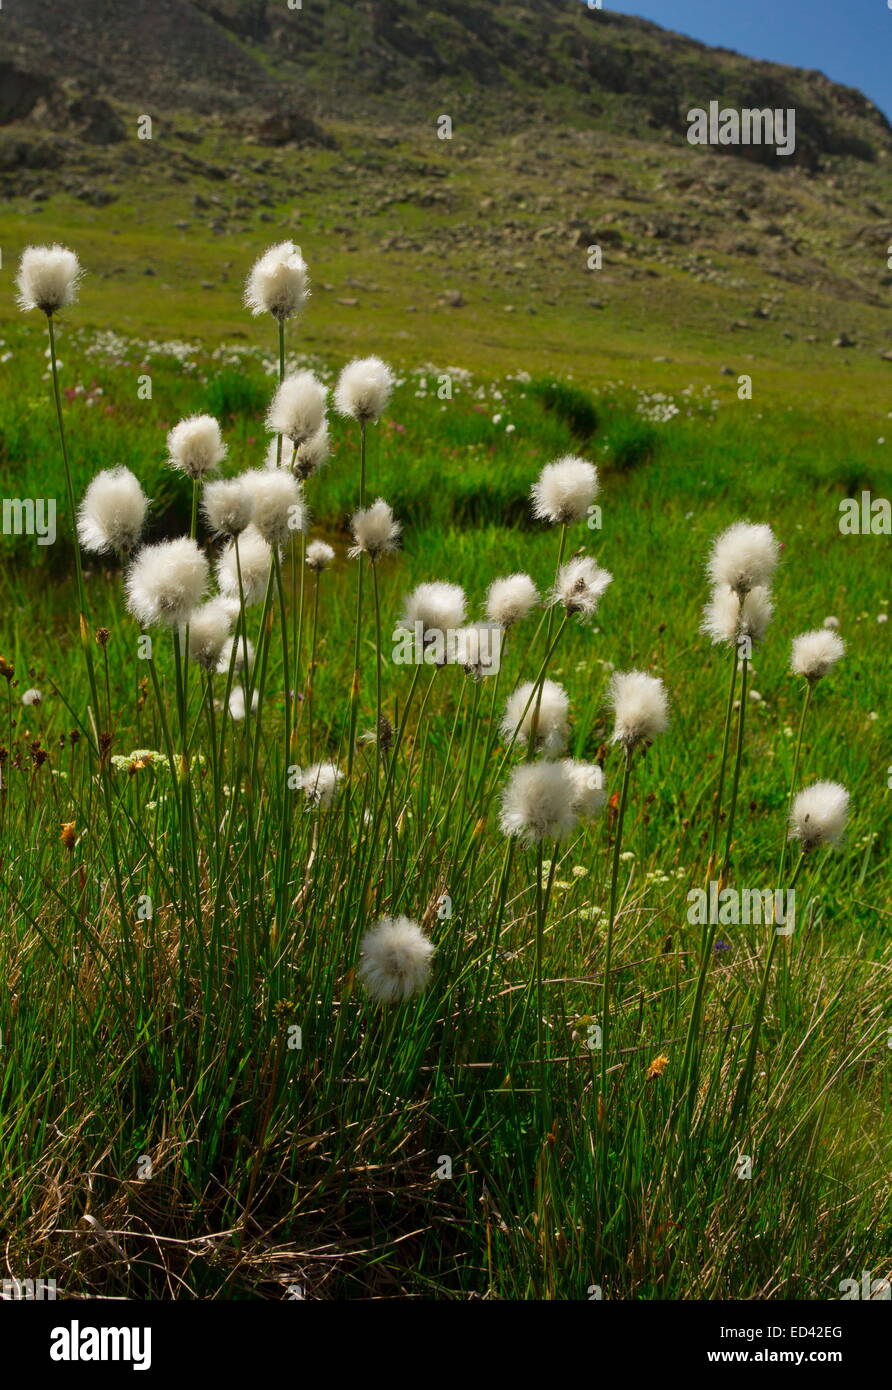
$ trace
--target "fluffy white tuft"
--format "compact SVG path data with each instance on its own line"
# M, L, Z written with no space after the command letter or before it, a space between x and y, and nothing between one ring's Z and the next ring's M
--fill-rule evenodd
M207 670L213 670L217 667L223 649L229 638L231 627L231 614L226 600L218 596L201 605L190 614L188 621L188 656Z
M290 464L291 470L300 481L305 480L316 473L328 461L331 451L330 437L327 423L323 423L319 430L293 450Z
M250 522L253 509L253 500L250 492L240 478L205 483L202 495L202 509L211 530L217 536L231 537L242 533Z
M457 629L465 623L466 603L464 591L460 586L443 582L435 581L421 584L405 599L401 623L402 627L413 630L417 622L422 622L425 638L429 632L445 633L448 629Z
M185 537L144 547L135 557L126 578L127 607L143 626L162 625L177 628L187 621L190 614L198 605L207 587L209 570L207 559L194 540Z
M550 603L562 605L568 615L579 614L585 619L593 615L600 599L613 579L612 574L598 566L593 557L581 556L570 560L559 569L555 584L550 596Z
M235 674L244 670L250 675L253 669L254 661L254 645L243 634L236 637L227 637L221 648L216 668L219 674L228 674L231 665ZM224 604L227 600L221 600Z
M467 673L478 679L497 674L500 662L502 629L498 623L477 622L454 630L447 646L447 662L463 667Z
M359 978L372 999L379 1004L394 1004L407 1000L424 989L429 981L434 947L418 925L405 916L394 918L385 917L363 937L360 948Z
M340 375L335 392L335 405L341 415L353 418L363 424L379 419L387 405L394 385L394 379L390 368L380 359L374 356L363 359L355 359L345 366Z
M593 464L579 457L568 455L545 466L532 489L533 514L538 519L554 523L569 524L582 518L597 495L599 487L597 470Z
M607 799L603 771L600 766L567 759L562 763L568 773L574 788L573 810L582 819L593 819L603 808Z
M36 706L42 703L42 693L36 688L30 688L23 693L21 699L23 706L30 707Z
M567 763L562 761L524 762L514 769L504 789L501 805L500 826L505 835L519 837L524 843L534 844L543 840L562 840L576 828L578 817L577 813L578 789Z
M795 637L792 644L791 668L794 673L802 676L811 682L815 682L829 672L845 653L845 644L834 630L824 627Z
M253 470L243 475L243 482L252 499L252 524L269 545L282 545L295 533L304 529L307 523L307 516L300 485L291 473L283 469L269 470L264 468Z
M333 762L322 762L311 766L302 772L300 784L308 804L326 809L333 805L337 797L340 783L344 777L343 772Z
M849 808L849 794L842 784L822 780L799 792L795 798L791 810L789 835L800 842L803 850L809 851L822 844L837 845L845 832Z
M28 246L21 257L16 281L18 305L26 311L37 307L49 316L75 301L82 271L76 254L58 244L47 246Z
M733 643L741 636L745 636L756 642L762 640L773 615L774 609L769 590L761 586L749 590L746 594L742 606L738 592L726 585L722 585L713 590L709 603L704 608L701 630L715 643Z
M126 467L120 466L98 473L89 484L78 512L77 523L78 538L84 550L99 554L112 551L120 555L129 553L137 544L144 525L148 502L136 477Z
M668 700L664 685L660 679L638 670L613 675L609 690L609 699L615 713L614 742L620 742L629 749L642 740L652 740L668 727Z
M401 530L401 524L395 520L390 506L379 497L370 508L356 511L351 520L354 542L349 552L350 557L356 557L363 553L367 554L373 562L382 555L393 552L397 547Z
M708 572L715 588L727 586L743 594L756 587L768 587L779 559L779 545L770 526L763 524L755 525L738 521L727 529L714 541L708 564Z
M840 626L838 618L832 615L825 618L823 625L826 628L837 630Z
M267 429L273 433L285 436L296 446L316 435L323 427L327 390L311 371L303 371L287 377L281 382L273 398L266 417Z
M240 722L244 720L246 712L246 693L244 687L240 684L235 684L231 690L229 700L229 710L231 718L236 722ZM258 692L254 690L251 702L252 713L256 712L259 703Z
M167 438L168 458L171 467L183 472L194 479L202 477L216 468L225 456L227 447L223 443L219 422L211 415L195 415L183 419L170 431Z
M262 601L265 595L272 563L272 549L253 525L249 525L239 537L227 545L217 560L216 571L218 583L223 595L236 601L240 602L239 573L240 568L245 607L250 607Z
M288 240L270 248L254 265L247 279L245 291L245 303L255 316L269 311L280 322L297 314L303 306L309 293L309 282L306 264L298 247Z
M314 540L308 545L306 553L306 563L309 568L317 573L329 567L335 559L335 551L329 544L321 540Z
M486 601L486 614L489 619L505 629L527 616L539 599L537 588L528 574L517 573L510 576L495 580L490 586Z
M508 698L500 726L501 736L509 742L513 739L522 744L529 743L538 702L538 717L536 733L536 746L552 757L561 754L566 744L569 708L569 696L560 684L547 679L543 683L540 700L534 693L537 689L535 683L527 682L519 686Z

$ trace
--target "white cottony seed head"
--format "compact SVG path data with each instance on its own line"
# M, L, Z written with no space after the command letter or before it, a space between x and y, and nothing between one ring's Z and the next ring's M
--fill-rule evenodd
M379 419L387 405L394 385L393 375L390 368L378 357L352 360L343 368L335 392L335 405L341 415L355 419L361 423L367 423Z
M582 556L570 560L560 568L550 598L550 603L562 605L568 615L578 614L585 618L593 616L600 599L614 577L607 571L599 567L593 557Z
M266 422L269 431L285 436L296 446L308 440L318 433L323 427L327 390L311 371L303 371L285 378L278 387L267 413Z
M308 804L326 809L333 805L339 790L339 785L345 776L335 764L330 762L316 763L302 772L300 784Z
M727 529L714 541L708 564L708 572L715 588L727 586L742 594L756 587L768 587L779 559L779 545L770 526L763 524L755 525L739 521Z
M209 566L206 558L193 539L183 538L147 546L138 552L128 572L125 584L128 608L143 626L163 625L170 627L182 626L199 603L207 587Z
M725 584L713 590L709 603L705 606L701 629L715 643L733 643L741 636L749 637L754 643L762 640L773 615L773 605L769 590L760 586L752 589L746 593L742 607L738 593Z
M405 1001L424 989L429 981L434 947L418 925L405 916L394 918L384 918L364 936L361 943L358 976L369 995L375 1002L382 1004L394 1004Z
M294 534L298 533L306 526L307 518L300 485L291 473L283 469L269 470L264 468L251 471L243 475L244 484L250 495L253 503L252 524L269 545L282 545Z
M609 700L615 712L614 742L620 742L629 750L643 740L652 741L657 735L665 731L668 725L668 701L663 681L642 671L633 671L613 674L609 690Z
M306 553L306 564L312 570L318 573L329 567L335 558L335 550L327 543L320 540L314 540L308 545Z
M170 466L194 478L200 478L217 467L227 452L223 442L219 424L215 418L209 415L193 415L182 420L168 433L167 444Z
M545 466L532 489L533 513L536 518L553 523L569 524L583 518L597 495L599 487L597 471L593 464L576 456L567 455L556 461Z
M422 622L425 637L429 632L444 633L450 629L457 629L465 623L466 603L464 592L460 586L443 582L436 581L421 584L405 599L401 623L404 628L414 630L416 622Z
M79 282L82 272L76 254L58 244L47 246L28 246L21 257L16 281L18 305L25 311L37 308L50 316L75 301Z
M221 592L227 597L240 602L239 576L240 571L245 606L250 607L262 601L265 595L272 564L272 549L253 525L249 525L238 538L229 543L218 558L216 567L217 579Z
M524 843L533 844L546 840L562 840L576 828L578 817L576 807L578 800L577 786L566 762L561 761L523 762L513 770L502 795L500 823L504 835L519 837Z
M536 732L536 746L550 757L559 756L566 744L569 708L569 698L561 684L546 679L542 685L541 698L533 692L538 689L532 681L519 686L508 698L500 727L501 736L509 742L516 737L517 743L528 744L539 704Z
M603 771L600 766L565 759L563 765L568 773L574 788L573 810L583 819L593 819L603 808L607 800Z
M816 682L829 672L845 653L845 644L834 630L824 627L795 637L792 644L791 668L794 673L802 676L811 682Z
M527 616L538 600L539 595L536 586L528 574L518 573L494 581L489 588L486 601L486 614L489 619L505 629Z
M240 478L205 483L202 495L202 509L211 530L216 536L231 537L242 533L251 521L253 502L251 494Z
M136 477L126 467L120 466L98 473L89 484L78 512L77 527L79 541L85 551L98 554L114 552L120 555L128 554L138 543L145 521L148 502Z
M231 630L231 617L229 608L225 600L219 596L201 605L190 614L188 621L188 656L206 669L211 671L216 668Z
M379 497L370 508L358 511L352 516L351 525L355 542L348 553L354 558L365 552L374 563L381 555L393 552L397 547L402 525L394 519L390 506Z
M278 321L284 321L298 313L303 306L309 293L309 282L306 264L298 247L288 240L270 248L254 265L247 279L245 291L245 303L255 316L269 311Z
M849 794L842 784L822 780L798 793L794 800L791 812L789 836L800 842L804 851L809 851L823 844L835 845L841 840L847 824L849 807Z

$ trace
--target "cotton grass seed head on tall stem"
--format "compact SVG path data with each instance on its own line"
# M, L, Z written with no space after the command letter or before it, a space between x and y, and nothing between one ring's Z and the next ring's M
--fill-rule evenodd
M306 553L306 564L312 571L319 573L330 567L335 558L335 552L332 546L321 540L314 540L308 545Z
M224 598L218 596L201 605L190 614L188 621L188 656L209 672L217 668L223 649L230 637L231 625L231 616L228 604Z
M378 420L388 404L394 383L392 371L380 358L372 356L364 359L354 359L342 369L334 394L336 410L343 416L354 419L361 424L367 424Z
M256 469L243 475L243 481L253 501L252 524L270 546L283 545L294 534L304 529L308 521L301 486L291 473L285 470Z
M405 598L400 624L404 629L413 630L418 622L422 623L424 638L434 634L444 634L447 630L459 628L464 624L466 615L466 600L464 592L460 586L440 581L421 583Z
M255 316L268 312L280 323L301 312L309 293L309 279L306 265L299 247L289 240L272 247L256 262L248 276L245 289L245 304Z
M755 643L763 640L774 611L770 591L761 585L746 592L742 605L738 593L726 584L714 588L708 603L704 608L701 629L715 644L734 644L742 635Z
M397 549L401 532L401 524L395 520L390 506L379 497L370 508L357 510L350 521L355 544L349 549L349 555L354 558L365 553L373 563L383 555L391 553Z
M663 681L637 669L629 672L615 673L610 682L608 698L615 714L615 725L612 741L621 743L626 750L630 751L643 741L651 742L668 727L668 700Z
M126 577L125 585L128 609L144 627L158 625L174 628L185 624L203 596L208 583L209 567L206 558L194 540L185 537L144 547L136 555Z
M545 466L531 492L534 518L552 523L567 525L583 518L598 494L599 486L597 470L593 464L579 457L567 455Z
M227 453L218 421L211 415L192 415L183 419L167 435L168 461L171 467L194 479L199 479L216 469Z
M849 809L849 793L843 785L829 781L820 781L799 792L793 802L790 818L789 837L799 842L804 852L809 852L821 845L836 845L841 841L847 825Z
M828 673L845 654L845 644L836 632L830 628L824 627L795 637L792 643L791 666L793 673L804 677L810 684L814 684Z
M503 834L519 838L524 844L533 845L547 840L560 841L573 832L578 822L577 804L578 792L575 780L564 761L523 762L514 768L503 791L501 805L500 824Z
M329 809L336 801L344 774L334 762L322 762L311 765L300 774L300 785L308 805L322 809Z
M547 679L542 684L540 700L536 697L537 686L532 682L522 683L508 698L500 726L501 735L507 743L516 737L518 744L527 745L535 718L536 722L536 747L550 757L558 757L566 745L568 728L569 698L565 689L554 681ZM537 702L539 715L536 719Z
M506 630L527 616L539 600L538 590L531 577L524 573L517 573L494 581L488 591L486 601L486 615L490 620Z
M246 715L247 702L245 688L240 684L236 684L231 690L229 700L229 713L234 722L243 722ZM256 712L259 702L258 691L254 690L251 701L252 714Z
M46 246L28 246L22 254L16 279L18 305L24 311L39 309L49 317L75 302L82 272L76 253L57 244Z
M714 587L728 586L742 596L757 587L769 588L780 554L779 545L770 525L737 522L727 529L714 541L708 563L708 572Z
M239 576L240 571L245 606L250 607L262 601L265 595L272 565L272 549L254 525L250 524L237 539L229 543L218 558L216 565L217 582L222 593L236 602L240 601Z
M100 472L94 477L87 489L78 512L77 523L78 538L83 549L91 553L100 554L112 552L120 556L128 555L138 544L144 525L148 506L148 502L136 477L125 467L120 466Z
M237 637L227 637L221 648L216 667L217 674L227 675L231 665L234 672L239 673L245 670L249 676L253 670L255 651L252 642L241 634Z
M502 629L498 623L477 622L454 630L447 645L447 663L462 667L467 674L478 680L497 674L500 664Z
M404 916L393 918L385 917L363 937L360 947L359 979L373 1001L384 1006L404 1002L424 989L429 981L435 948L417 923Z
M581 556L572 559L559 569L553 589L549 596L549 603L563 607L568 616L579 615L584 619L592 617L600 600L613 578L611 573L599 567L593 557Z
M602 811L606 803L607 797L603 771L600 766L567 759L563 763L574 788L573 810L580 819L592 820Z
M253 510L253 497L240 478L205 483L203 490L201 506L211 532L216 536L229 538L241 534L250 523Z
M327 423L323 423L319 430L292 450L289 466L295 477L302 482L317 473L331 457L331 442Z
M302 371L285 377L276 391L266 416L266 427L272 434L285 436L296 447L315 436L324 424L327 390L311 371Z

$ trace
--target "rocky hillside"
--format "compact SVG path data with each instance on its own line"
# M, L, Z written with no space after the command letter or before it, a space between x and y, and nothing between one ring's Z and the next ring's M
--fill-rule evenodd
M362 118L397 126L429 118L435 105L458 120L507 131L551 117L565 124L666 140L684 138L686 110L715 99L732 106L797 108L797 161L815 170L826 156L849 156L867 162L892 154L892 130L883 115L859 92L833 83L819 73L792 69L713 49L631 17L590 9L578 0L295 0L294 10L282 0L154 0L147 6L127 0L83 0L61 6L49 0L17 0L3 9L0 123L40 118L96 139L103 121L96 100L104 99L161 115L177 111L222 112L237 125L253 122L279 140L318 138L326 122ZM773 153L728 147L777 168Z

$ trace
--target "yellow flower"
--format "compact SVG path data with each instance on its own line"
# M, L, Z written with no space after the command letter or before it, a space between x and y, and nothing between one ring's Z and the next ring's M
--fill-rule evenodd
M669 1063L669 1058L665 1055L660 1055L653 1059L648 1068L647 1075L648 1080L659 1078L662 1075Z

